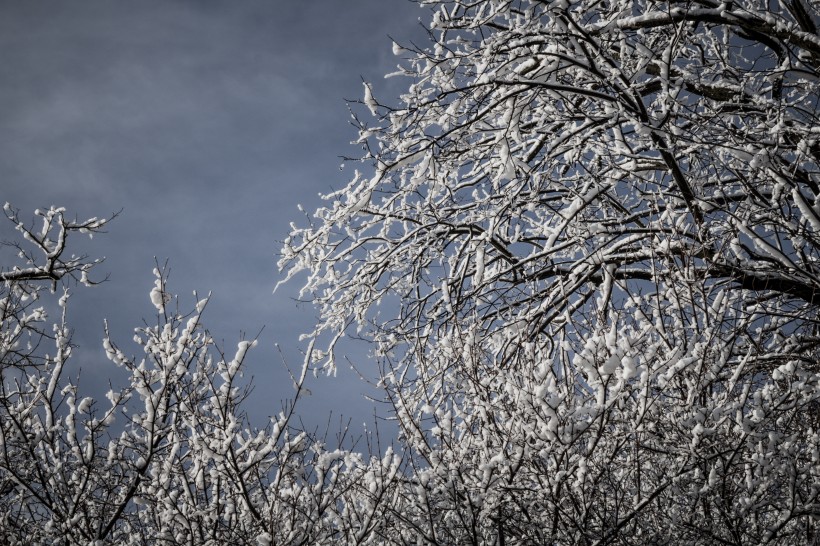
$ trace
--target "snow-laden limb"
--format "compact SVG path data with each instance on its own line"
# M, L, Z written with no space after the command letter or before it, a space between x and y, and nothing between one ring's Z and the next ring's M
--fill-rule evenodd
M67 276L88 285L94 283L88 279L88 272L102 261L102 259L91 260L86 256L67 254L66 249L67 238L74 232L86 235L91 238L95 233L99 233L115 215L110 218L90 218L84 221L70 220L64 216L65 209L61 207L52 207L47 210L36 210L34 215L41 218L42 224L39 230L34 226L29 226L19 218L19 212L6 202L3 209L8 220L13 223L25 242L6 242L2 243L16 248L18 257L22 263L0 270L0 281L52 281L55 288L57 282Z
M679 536L682 542L790 543L817 541L820 324L820 155L818 6L812 2L578 2L420 1L434 12L428 46L400 48L401 74L413 76L398 108L384 107L368 84L363 104L375 116L372 124L355 117L373 176L356 175L347 187L330 195L306 227L294 226L279 260L288 278L307 273L301 296L315 302L321 317L312 333L314 365L333 371L336 341L348 333L371 340L381 367L381 382L401 427L411 470L398 492L384 532L394 543L614 543L626 538L649 543Z

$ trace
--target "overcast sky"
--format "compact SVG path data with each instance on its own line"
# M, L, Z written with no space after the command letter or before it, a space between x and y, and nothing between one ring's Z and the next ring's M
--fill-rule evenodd
M154 310L147 296L153 282L154 258L171 263L170 287L192 306L191 291L214 292L204 322L230 350L243 331L249 338L265 327L246 374L254 376L255 394L249 410L254 418L276 413L290 388L273 344L279 342L286 361L296 367L301 360L298 334L311 328L313 309L295 304L296 282L272 294L277 279L276 254L290 222L299 219L297 203L312 211L319 203L318 194L345 185L353 169L340 170L340 156L357 154L349 142L357 137L344 100L362 96L362 79L374 82L377 98L390 102L408 82L381 78L396 67L388 35L401 42L422 36L418 19L427 20L426 12L408 0L77 1L0 1L0 200L12 203L27 219L35 208L59 205L78 217L105 216L123 209L105 235L73 246L106 259L96 276L110 275L110 281L93 289L76 288L71 314L83 387L93 391L106 383L112 369L99 348L104 317L128 354L133 328L153 319ZM366 389L351 372L337 378L311 379L312 396L302 404L300 412L311 426L325 421L330 410L362 422L374 411L361 394ZM352 358L366 368L365 348L350 348ZM8 239L7 225L0 234Z

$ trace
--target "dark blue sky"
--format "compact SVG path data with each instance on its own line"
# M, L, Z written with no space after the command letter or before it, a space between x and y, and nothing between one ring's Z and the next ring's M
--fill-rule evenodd
M253 375L256 389L250 408L254 418L277 412L290 387L273 343L279 342L286 361L296 368L301 360L298 334L309 329L314 310L294 303L298 282L271 293L277 280L276 253L291 221L298 220L297 202L312 210L319 204L318 194L345 185L353 169L340 170L340 156L358 153L348 142L356 138L344 99L360 98L363 78L373 82L377 97L389 102L410 82L383 78L400 61L392 56L389 35L401 42L423 36L418 19L427 20L427 12L408 0L217 1L139 1L28 2L0 1L0 200L10 202L28 217L35 208L57 205L80 217L108 215L122 209L106 235L72 247L106 259L96 275L110 275L110 281L94 289L76 288L71 315L79 348L75 363L82 368L82 383L88 391L103 388L113 368L99 349L104 316L122 346L129 349L132 329L152 319L154 311L147 296L153 282L154 258L171 263L170 288L192 305L192 290L214 293L204 321L230 352L242 331L251 337L265 327L246 374ZM338 379L311 379L313 396L303 402L301 413L309 425L325 422L329 410L351 416L358 424L372 413L372 405L360 396L364 388L353 374L340 372ZM350 356L366 370L365 347L350 347ZM0 236L9 238L8 226L3 226Z

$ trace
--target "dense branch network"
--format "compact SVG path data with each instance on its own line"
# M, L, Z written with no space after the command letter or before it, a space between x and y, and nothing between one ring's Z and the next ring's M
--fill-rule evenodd
M393 48L404 60L396 75L414 78L399 108L380 105L369 86L363 102L376 121L356 120L374 177L358 175L344 190L331 194L308 228L292 230L279 264L291 275L308 270L303 296L316 303L322 316L313 335L327 344L314 363L333 368L337 339L354 330L373 341L387 395L416 462L420 483L435 483L435 502L407 492L404 498L421 517L413 522L426 541L446 543L468 535L479 542L572 543L652 542L663 537L730 543L814 540L817 505L817 360L820 355L820 172L817 4L804 2L452 1L421 1L434 9L429 48Z

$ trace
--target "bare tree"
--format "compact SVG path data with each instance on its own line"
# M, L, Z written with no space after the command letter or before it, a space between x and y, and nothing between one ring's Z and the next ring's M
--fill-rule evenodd
M280 265L288 274L309 273L301 294L319 307L314 365L334 368L336 341L350 333L370 338L381 365L381 382L400 424L412 471L397 483L392 514L383 521L386 536L398 543L587 544L681 542L745 544L817 542L820 484L819 454L820 152L818 115L820 54L817 3L697 0L693 2L489 0L463 1L420 0L434 10L427 47L394 47L403 61L397 74L413 79L398 108L379 104L368 84L363 102L374 119L356 118L366 161L375 164L375 176L357 175L285 241Z

